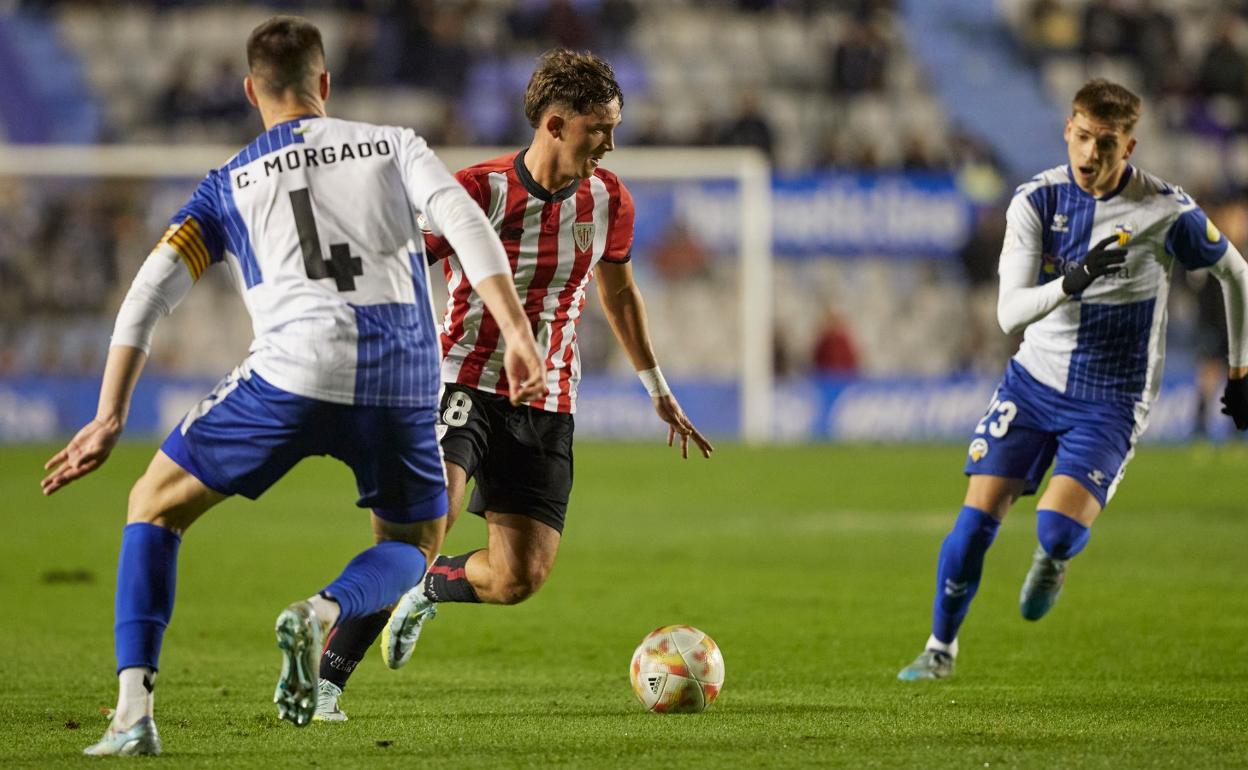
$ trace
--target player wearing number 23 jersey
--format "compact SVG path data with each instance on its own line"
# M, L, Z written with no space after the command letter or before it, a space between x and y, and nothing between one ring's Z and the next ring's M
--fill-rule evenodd
M1248 331L1245 326L1248 271L1240 254L1183 190L1126 163L1136 143L1132 135L1141 101L1126 88L1097 79L1079 90L1064 131L1069 163L1043 172L1019 187L1009 207L1000 265L999 322L1006 333L1025 330L1023 341L972 436L964 471L970 478L963 507L940 552L931 636L919 657L898 674L904 680L943 678L952 673L959 630L979 583L985 555L1006 512L1019 496L1034 494L1051 466L1053 475L1037 507L1037 547L1019 598L1022 617L1036 621L1050 610L1063 587L1068 561L1088 544L1091 524L1115 493L1159 389L1164 355L1167 291L1174 268L1207 269L1221 281L1227 302L1231 369L1225 404L1240 429L1248 428Z

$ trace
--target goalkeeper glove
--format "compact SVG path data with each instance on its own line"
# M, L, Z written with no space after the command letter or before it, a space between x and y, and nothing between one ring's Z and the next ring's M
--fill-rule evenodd
M1109 248L1110 244L1119 241L1119 236L1115 234L1103 239L1087 253L1083 261L1064 277L1062 287L1067 296L1083 292L1096 278L1118 272L1125 260L1127 252L1126 248Z
M1240 378L1238 379L1228 379L1226 388L1221 400L1223 407L1221 411L1233 419L1236 429L1241 431L1248 430L1248 378Z

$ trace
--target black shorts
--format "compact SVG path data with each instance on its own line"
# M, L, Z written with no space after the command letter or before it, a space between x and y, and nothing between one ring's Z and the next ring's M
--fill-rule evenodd
M456 384L446 384L439 411L439 429L446 429L440 443L446 460L462 467L476 482L467 510L482 516L486 510L531 517L562 533L573 479L573 445L574 422L571 414L550 412L525 405L512 406L507 397Z

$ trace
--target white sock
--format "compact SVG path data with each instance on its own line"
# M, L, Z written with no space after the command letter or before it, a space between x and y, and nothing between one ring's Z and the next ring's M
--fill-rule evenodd
M153 695L151 687L154 683L155 673L152 669L145 667L130 667L122 670L119 674L119 695L117 707L113 719L113 726L121 730L128 729L145 716L149 717L153 716Z
M958 644L956 637L951 643L945 643L940 641L932 634L926 642L925 649L941 652L949 655L954 658L957 656Z
M331 628L337 621L341 609L339 604L335 600L326 598L318 594L307 599L312 605L319 621L321 622L323 630Z

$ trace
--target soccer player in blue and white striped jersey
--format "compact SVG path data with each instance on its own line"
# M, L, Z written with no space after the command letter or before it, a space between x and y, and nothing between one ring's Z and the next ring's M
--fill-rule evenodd
M1184 191L1127 163L1137 143L1132 134L1141 111L1140 99L1121 85L1094 79L1077 92L1064 133L1070 163L1042 172L1018 188L1010 206L1000 266L999 322L1006 333L1024 331L1024 340L973 434L965 467L969 482L963 507L939 554L931 635L918 658L898 674L901 680L940 679L952 674L960 627L980 582L984 557L1006 512L1020 496L1034 494L1051 465L1053 474L1037 505L1037 547L1019 599L1023 618L1038 621L1054 604L1065 581L1068 561L1086 547L1091 527L1121 481L1159 389L1164 355L1167 293L1173 268L1208 269L1221 282L1227 310L1230 371L1223 408L1240 430L1248 429L1248 273L1242 256Z
M266 132L204 179L143 265L119 311L103 380L97 416L48 462L45 495L100 467L119 438L156 322L179 302L206 268L219 263L230 273L252 317L255 335L248 357L172 431L131 493L118 570L115 639L120 694L110 728L86 754L159 754L151 696L163 634L173 610L177 555L183 533L205 511L235 493L255 499L306 455L330 455L348 464L356 475L359 507L371 509L377 545L358 554L328 587L280 613L275 631L285 660L274 698L281 718L306 726L316 706L317 667L324 631L340 620L377 613L419 582L445 534L446 482L435 428L440 384L439 357L418 216L453 243L471 283L501 324L511 401L520 403L545 394L543 361L514 286L505 252L485 215L423 141L410 130L332 119L324 112L330 84L319 30L299 17L275 17L255 29L248 40L246 94L263 118ZM277 553L277 560L302 560L303 553Z

